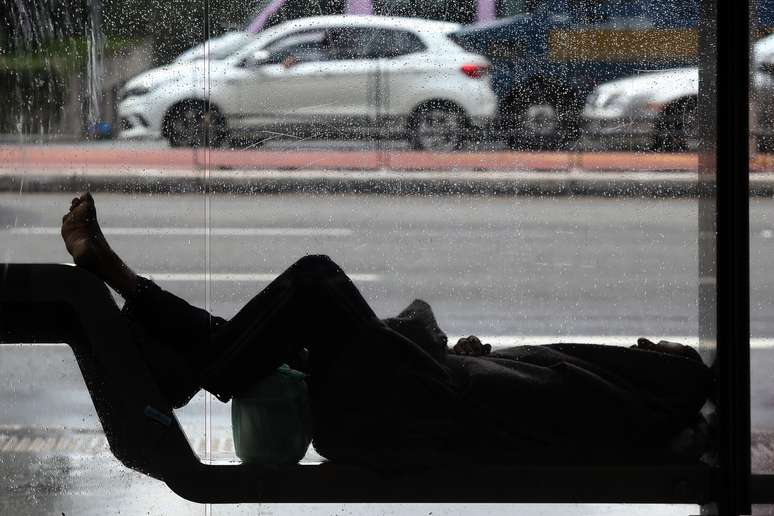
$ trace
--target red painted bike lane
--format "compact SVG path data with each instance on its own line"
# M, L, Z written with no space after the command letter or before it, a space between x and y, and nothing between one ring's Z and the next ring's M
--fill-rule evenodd
M38 146L34 145L21 146L3 145L0 149L0 168L46 169L121 168L164 168L186 170L229 169L281 170L399 170L452 171L457 170L490 171L564 171L577 169L587 171L677 171L696 172L698 165L697 154L681 153L587 152L475 152L439 153L408 151L343 151L339 150L267 151L204 149L135 149L128 147L90 147L71 145ZM760 154L752 162L753 170L774 170L774 157Z

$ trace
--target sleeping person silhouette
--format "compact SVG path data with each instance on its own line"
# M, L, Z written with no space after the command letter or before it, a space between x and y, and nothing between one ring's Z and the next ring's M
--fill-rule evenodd
M98 276L125 299L123 310L159 387L174 407L184 406L202 387L224 402L241 395L285 365L304 374L311 417L308 430L316 450L327 459L382 466L465 460L489 462L562 462L659 461L681 457L694 460L701 454L706 426L700 412L712 388L713 376L694 349L677 343L640 339L631 347L566 343L493 349L473 335L459 340L450 349L428 303L417 299L394 318L379 319L346 274L328 257L319 255L300 258L254 297L228 321L192 305L133 272L109 246L98 223L94 200L87 192L74 200L63 218L61 236L76 265Z

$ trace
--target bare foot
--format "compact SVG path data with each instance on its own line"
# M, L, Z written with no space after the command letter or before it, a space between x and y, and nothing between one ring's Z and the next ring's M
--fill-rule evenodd
M68 251L73 258L75 264L92 272L96 273L101 261L110 257L111 251L98 223L95 205L91 194L87 192L79 197L72 200L69 212L62 217L61 235Z
M61 234L68 251L74 259L75 264L88 270L99 277L125 298L135 291L137 276L110 247L102 232L98 222L94 200L88 192L72 200L69 212L63 216Z

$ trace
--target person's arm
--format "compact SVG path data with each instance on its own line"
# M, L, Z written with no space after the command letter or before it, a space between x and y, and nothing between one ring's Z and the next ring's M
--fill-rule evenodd
M487 344L482 343L479 338L473 335L469 335L471 336L460 338L451 351L455 354L459 355L478 356L487 355L491 352L492 348L491 344L485 343Z

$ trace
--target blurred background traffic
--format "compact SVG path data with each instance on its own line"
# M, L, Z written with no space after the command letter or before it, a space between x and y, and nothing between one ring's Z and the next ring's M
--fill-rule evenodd
M0 136L7 142L77 141L108 138L158 141L173 146L211 146L254 149L271 140L393 141L417 150L456 151L470 148L530 150L582 150L693 151L698 147L698 3L694 0L480 0L411 2L402 0L261 0L257 2L214 0L203 2L144 0L51 0L35 2L10 0L0 14ZM774 25L774 1L758 0L753 18L752 131L754 148L765 152L771 147L774 40L767 36Z

